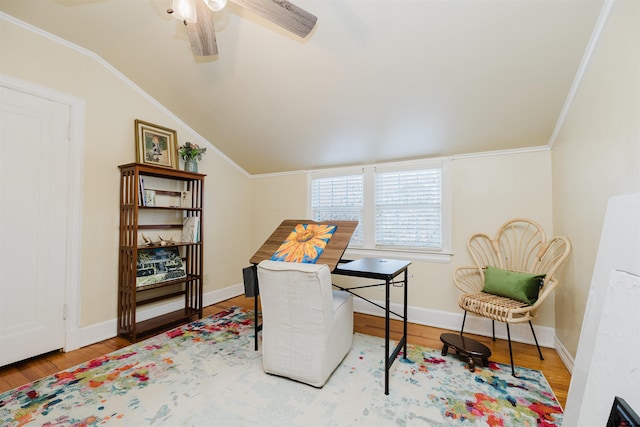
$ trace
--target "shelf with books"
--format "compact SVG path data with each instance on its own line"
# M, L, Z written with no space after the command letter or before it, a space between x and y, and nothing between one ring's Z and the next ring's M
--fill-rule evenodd
M203 249L203 200L205 175L146 165L132 163L119 166L121 174L120 199L120 235L118 301L118 334L135 342L151 333L174 326L178 322L193 320L202 314L202 289ZM175 300L180 297L184 303L184 309L161 315L143 322L137 320L139 306L153 302ZM142 292L146 295L150 293L151 297L141 298Z

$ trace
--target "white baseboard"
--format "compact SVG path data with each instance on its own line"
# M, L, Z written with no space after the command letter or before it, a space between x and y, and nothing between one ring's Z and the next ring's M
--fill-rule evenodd
M408 306L408 322L450 330L458 332L462 324L464 312L455 313ZM573 372L574 359L566 348L556 336L554 328L534 325L535 332L540 346L555 349L561 360L569 372ZM490 319L483 318L469 314L466 320L464 331L471 334L492 337L492 328ZM510 326L511 337L514 342L520 342L533 345L535 344L529 325L526 323ZM354 298L354 311L365 314L375 315L380 317L384 316L384 310L376 307L358 298ZM506 328L504 324L496 321L496 338L507 340ZM402 314L402 305L392 303L392 311ZM373 301L381 305L383 301ZM398 319L393 314L391 318Z
M67 331L66 340L65 351L71 351L89 345L115 337L117 334L117 319L111 320L70 331ZM223 289L209 292L203 295L203 306L208 306L234 297L244 293L244 285L240 283ZM150 308L139 310L137 314L138 321L143 321L162 314L181 309L184 304L180 301L176 301L169 303L155 306Z
M570 374L573 374L575 360L574 358L558 338L556 336L555 341L555 348L560 358Z
M115 337L117 333L117 318L101 323L67 332L67 341L65 351L69 351ZM413 323L455 331L459 331L463 317L463 312L455 313L408 306L408 320ZM557 349L561 358L569 370L573 363L571 356L557 339L553 328L534 325L538 341L541 346ZM203 299L203 305L208 306L234 297L244 293L244 286L241 282L229 287L204 294ZM491 320L468 314L465 326L465 333L491 337ZM145 320L164 313L180 309L183 304L179 301L161 305L138 311L138 320ZM535 345L528 323L510 326L512 341ZM384 317L384 310L374 306L358 298L354 298L354 311L377 316ZM496 322L496 338L507 339L506 329L501 322ZM392 303L391 310L402 314L402 308L400 304ZM382 301L373 301L382 306Z
M463 319L463 312L455 313L409 306L408 311L408 322L445 329L459 332ZM490 337L492 336L491 320L468 314L464 331L471 334ZM529 324L520 324L510 325L511 341L535 345ZM534 325L535 332L540 346L544 347L555 348L555 328ZM377 316L384 316L384 311L358 298L354 298L354 311ZM500 322L496 322L496 338L507 340L506 326ZM392 311L402 314L402 305L392 303ZM382 306L382 301L373 301ZM392 314L391 318L398 318Z
M115 337L117 334L117 319L114 319L85 327L66 331L64 352L67 352L108 339Z

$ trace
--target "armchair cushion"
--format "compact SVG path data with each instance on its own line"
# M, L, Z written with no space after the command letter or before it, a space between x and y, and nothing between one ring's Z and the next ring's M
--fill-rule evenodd
M537 301L540 288L544 282L545 275L519 272L506 270L490 266L487 266L484 273L484 283L483 292L513 299L532 305Z

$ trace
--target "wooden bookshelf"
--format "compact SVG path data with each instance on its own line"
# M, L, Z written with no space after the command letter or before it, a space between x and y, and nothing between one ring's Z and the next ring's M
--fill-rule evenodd
M120 217L118 295L118 335L134 342L158 332L202 317L203 279L203 200L205 175L135 163L119 165L121 177L120 184ZM175 241L147 243L141 238L143 230L180 230L183 225L179 219L192 216L199 217L198 241L193 242ZM171 261L181 259L180 274L184 268L184 277L171 277L163 262L150 262L156 283L139 285L138 278L143 275L139 267L141 262L141 251L161 252L167 251L177 255ZM139 317L139 307L177 299L182 301L182 308L141 321ZM187 191L191 198L188 207L173 203L144 206L143 189L152 190L158 194L179 199L183 191ZM145 177L153 177L154 181L166 184L175 189L151 188L142 188L141 184Z

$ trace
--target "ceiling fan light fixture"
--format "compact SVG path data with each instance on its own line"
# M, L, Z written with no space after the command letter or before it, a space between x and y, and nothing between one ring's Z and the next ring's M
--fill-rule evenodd
M173 17L184 22L193 23L197 23L197 16L196 9L195 0L172 0L171 4L171 8L173 11L171 14Z
M226 5L228 1L229 0L203 0L205 3L212 11L217 12L223 9Z

